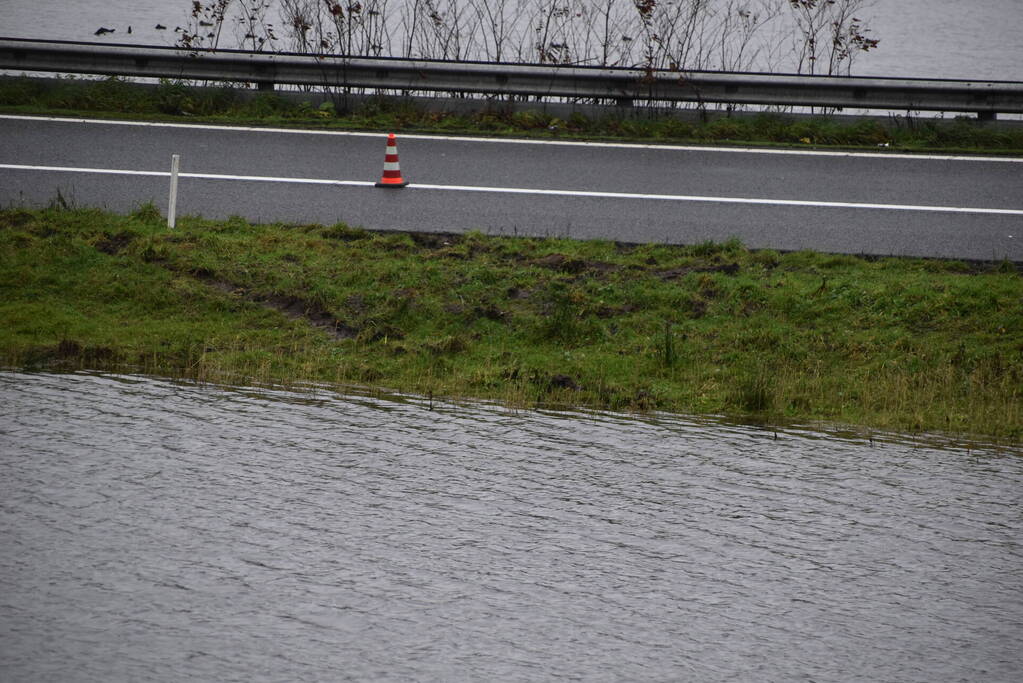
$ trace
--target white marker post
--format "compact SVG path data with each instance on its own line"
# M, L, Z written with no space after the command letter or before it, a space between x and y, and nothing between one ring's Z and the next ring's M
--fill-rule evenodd
M172 158L170 188L167 223L169 228L175 228L176 222L176 209L177 195L178 177L180 162L180 155L174 154Z

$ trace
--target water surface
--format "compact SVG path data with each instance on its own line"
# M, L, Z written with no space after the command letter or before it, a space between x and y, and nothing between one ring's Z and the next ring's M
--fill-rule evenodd
M1014 0L872 0L860 17L871 30L869 36L882 40L878 49L857 56L853 74L917 78L952 78L1014 80L1023 81L1023 42L1020 38L1020 29L1023 25L1023 2ZM177 26L187 26L191 4L189 0L129 0L113 3L96 0L0 0L0 35L11 37L94 41L157 45L173 45L177 37L173 30ZM103 36L93 36L100 25L117 31ZM166 26L167 30L155 30L157 23ZM771 64L763 64L761 69L772 70ZM393 1L388 7L395 8L401 4Z
M810 431L775 431L663 416L640 418L603 414L516 413L486 406L429 405L423 401L190 385L151 378L94 374L55 375L2 372L0 381L0 679L21 681L384 680L1015 681L1023 679L1023 593L1020 509L1023 457L1017 452L835 438Z

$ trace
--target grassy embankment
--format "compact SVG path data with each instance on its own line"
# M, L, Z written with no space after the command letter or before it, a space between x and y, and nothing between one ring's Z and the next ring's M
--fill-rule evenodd
M943 431L1019 442L1023 437L1023 278L1011 264L979 266L953 262L750 251L735 243L675 247L550 239L369 233L343 225L252 225L240 219L216 222L186 216L172 232L150 205L127 217L89 210L0 210L0 359L7 367L119 369L218 381L288 383L310 381L371 386L432 396L493 398L514 406L557 405L756 416L765 420L831 421L882 429Z
M752 117L717 118L705 123L687 121L671 116L623 117L614 115L592 118L577 113L564 120L539 111L510 112L491 108L468 114L428 111L399 100L377 100L341 113L332 103L319 106L270 94L251 96L251 91L226 88L195 88L178 82L165 82L155 88L143 88L116 77L104 80L0 78L0 113L79 115L258 125L286 125L393 131L680 142L857 148L885 146L888 150L1023 153L1023 126L1004 129L980 124L971 120L901 119L844 122L824 117L808 119L766 114Z

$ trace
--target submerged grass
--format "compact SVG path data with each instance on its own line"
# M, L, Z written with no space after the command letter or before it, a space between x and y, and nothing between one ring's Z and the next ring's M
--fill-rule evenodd
M229 124L274 125L372 130L570 138L854 148L884 148L909 151L935 150L1013 154L1023 153L1023 127L1003 128L980 124L975 120L894 118L887 121L866 118L850 122L825 117L805 118L773 114L714 118L707 121L688 121L673 115L623 116L619 114L591 117L578 113L563 119L539 110L513 111L494 103L470 114L427 110L400 98L381 98L346 107L343 100L318 104L267 93L252 96L252 91L228 87L201 88L177 81L165 81L156 87L139 86L119 77L101 80L0 78L0 112L30 114L62 114L211 122Z
M172 232L151 205L128 215L70 209L0 210L0 359L7 367L125 369L205 380L289 383L312 381L364 385L441 397L492 398L513 406L561 405L752 416L765 420L825 420L882 429L940 431L1016 441L1023 439L1023 279L1012 264L975 265L946 261L889 259L747 250L737 242L682 247L467 235L373 233L344 225L254 225L237 218L219 222L186 216Z

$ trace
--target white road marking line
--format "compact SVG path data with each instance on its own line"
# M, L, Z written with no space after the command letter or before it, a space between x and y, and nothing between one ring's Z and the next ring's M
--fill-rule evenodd
M367 181L303 178L256 176L179 172L178 177L217 180L252 181L309 184L363 186L369 187L374 186L375 182ZM136 176L167 177L171 175L169 171L150 171L123 169L47 166L8 164L0 164L0 169L31 171L58 172Z
M573 197L676 201L837 208L866 209L1008 215L1023 215L1023 209L887 204L758 198L630 193L616 192L450 185L410 183L405 190L455 191ZM195 173L179 173L179 178L286 183L366 187L375 186L375 182L369 181ZM139 170L0 164L0 169L14 170L161 177L170 177L170 171L143 171Z
M497 188L476 186L437 185L410 183L409 188L479 192L485 192L603 198L638 199L722 203L838 208L870 209L941 212L948 213L968 213L1014 215L1023 216L1023 209L1002 209L992 208L886 204L757 198L680 195L648 194L593 191L579 191L518 188Z
M780 155L891 159L917 161L922 160L1012 163L1023 163L1023 157L952 155L824 150L805 150L801 149L707 146L555 140L434 135L428 134L400 133L400 139L485 143L570 146L627 149ZM350 131L338 131L204 124L191 124L160 122L108 120L64 117L49 117L0 114L0 119L49 122L206 130L233 132L385 138L385 134L378 132Z

